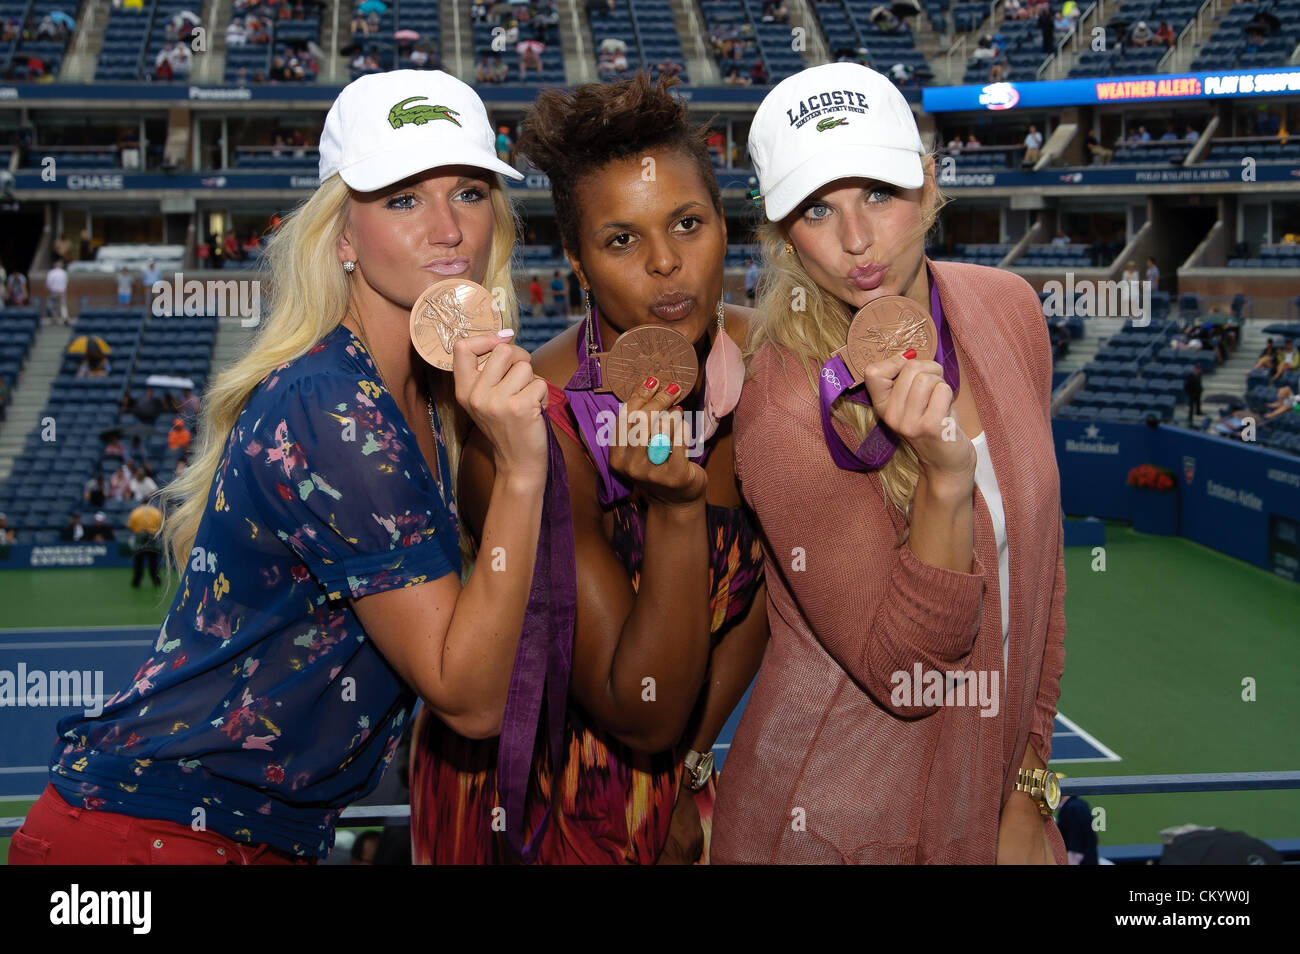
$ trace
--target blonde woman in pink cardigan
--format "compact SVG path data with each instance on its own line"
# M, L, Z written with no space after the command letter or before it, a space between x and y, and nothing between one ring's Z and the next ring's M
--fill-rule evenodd
M1065 848L1052 816L1060 792L1046 768L1064 659L1064 573L1058 479L1050 428L1051 351L1038 297L1023 279L998 269L928 260L922 244L942 199L910 109L893 83L866 67L842 62L806 70L774 87L755 115L749 142L767 220L761 228L766 267L748 348L750 369L735 422L736 474L763 528L771 641L718 784L712 847L714 863L1065 863ZM906 334L890 336L870 325L885 354L859 366L860 384L835 351L845 345L855 311L886 296L902 296L914 319ZM898 340L917 347L892 352Z

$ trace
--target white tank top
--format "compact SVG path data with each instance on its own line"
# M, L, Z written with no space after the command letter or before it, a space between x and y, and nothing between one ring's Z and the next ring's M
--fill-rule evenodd
M1004 677L1009 655L1009 556L1003 503L984 431L971 440L977 452L977 462L975 481L985 500L994 527L998 557L998 579L1000 598L1004 663Z

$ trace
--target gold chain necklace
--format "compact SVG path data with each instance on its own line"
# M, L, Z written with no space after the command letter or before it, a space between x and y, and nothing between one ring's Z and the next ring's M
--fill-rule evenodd
M435 454L434 458L436 471L435 478L440 498L447 504L440 454L438 450L442 443L437 424L431 388L427 396L427 405L431 430L435 446ZM389 394L400 413L401 409L397 402L396 396L387 382L374 351L371 347L364 329L364 323L349 310L347 317L353 317L360 331L360 337L372 364L378 372L385 389ZM426 385L428 382L426 369Z

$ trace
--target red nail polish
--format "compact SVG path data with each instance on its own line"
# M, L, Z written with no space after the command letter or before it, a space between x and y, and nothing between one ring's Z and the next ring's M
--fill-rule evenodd
M654 390L658 385L657 379L653 376L649 376L645 382L644 387L649 390Z
M674 382L667 387L666 392L668 395L673 396L677 395L681 389L679 385Z
M917 353L915 349L909 347L903 354L904 357L909 360L915 358Z

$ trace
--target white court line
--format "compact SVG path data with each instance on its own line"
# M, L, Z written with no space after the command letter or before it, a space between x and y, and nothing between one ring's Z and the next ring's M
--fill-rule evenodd
M1074 761L1105 761L1109 762L1122 761L1122 757L1116 753L1067 717L1058 712L1056 717L1063 721L1072 733L1082 738L1104 754L1104 758L1080 759L1062 759L1061 762ZM1053 762L1059 761L1053 758Z
M32 766L0 767L0 775L5 775L28 774L39 772L49 772L49 765ZM17 796L7 796L11 798Z
M97 648L109 647L148 646L154 645L155 640L105 640L103 641L83 641L28 643L5 643L0 640L0 651L11 650L33 650Z

